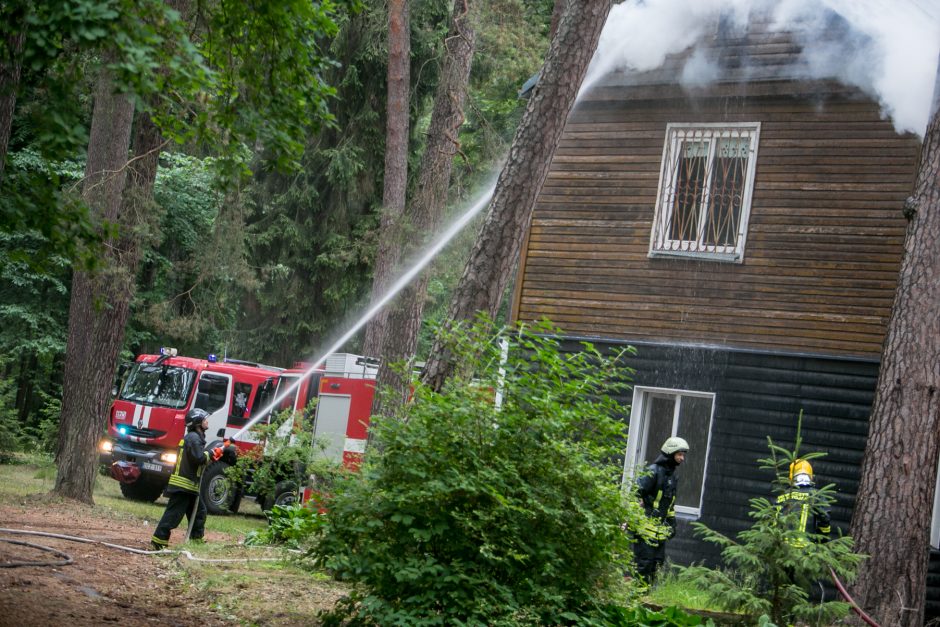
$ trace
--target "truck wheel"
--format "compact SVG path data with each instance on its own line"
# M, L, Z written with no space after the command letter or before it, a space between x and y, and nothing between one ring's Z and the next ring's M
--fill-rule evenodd
M262 504L262 510L266 512L271 510L275 505L282 506L290 505L298 501L298 489L296 481L286 480L277 483L273 492L266 496Z
M120 483L120 488L123 496L131 500L147 502L151 503L157 500L163 492L165 486L163 484L153 483L142 479L130 484Z
M225 475L225 470L229 465L221 461L217 461L210 464L206 469L201 480L201 494L209 514L218 515L223 515L231 513L237 494L237 489Z

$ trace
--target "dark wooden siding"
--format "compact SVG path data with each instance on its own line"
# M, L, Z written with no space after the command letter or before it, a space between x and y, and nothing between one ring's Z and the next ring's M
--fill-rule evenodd
M703 343L835 355L875 357L879 354L893 298L906 224L900 209L911 191L919 144L915 137L897 135L876 104L844 95L812 98L774 95L788 91L778 83L764 95L725 89L726 96L689 98L668 87L606 88L599 95L580 104L571 115L535 209L517 287L513 316L524 321L547 317L569 334L635 340ZM762 122L755 183L744 261L740 264L684 259L647 257L666 126L669 122L756 122Z
M641 386L715 393L715 408L700 520L711 528L731 536L749 527L752 521L747 516L750 498L770 495L771 473L760 469L757 460L768 456L767 438L784 447L793 448L800 409L804 411L802 429L803 451L823 451L826 456L812 462L819 482L836 484L837 500L832 509L834 527L848 533L868 426L867 421L874 395L878 363L870 360L815 357L754 351L636 343L637 354L628 361L635 370L633 386ZM713 562L718 555L710 546L693 537L687 521L680 521L680 533L667 549L672 561L685 564L705 560ZM628 416L632 395L620 399ZM598 345L613 349L622 345L609 342ZM705 454L701 451L690 451L690 455Z

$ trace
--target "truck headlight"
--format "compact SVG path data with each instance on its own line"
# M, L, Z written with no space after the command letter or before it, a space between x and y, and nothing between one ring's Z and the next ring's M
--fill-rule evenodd
M100 451L104 453L108 453L112 452L113 448L113 443L109 440L102 440L99 445Z
M177 461L177 454L172 452L165 452L160 455L160 460L166 463L171 464L175 464Z

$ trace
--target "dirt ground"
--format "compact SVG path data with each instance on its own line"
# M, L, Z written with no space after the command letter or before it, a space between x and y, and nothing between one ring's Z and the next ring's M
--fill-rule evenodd
M218 586L224 586L226 569L216 568L223 576L205 572L209 567L184 564L186 558L140 555L103 546L36 536L12 535L0 533L0 538L8 538L48 546L69 554L75 563L57 567L2 567L14 561L59 561L54 554L0 541L0 626L34 626L63 625L77 627L105 625L204 626L243 624L315 625L316 610L332 605L342 592L327 585L317 606L286 612L290 589L274 585L278 571L269 571L258 587L252 586L249 573L231 585L237 588L252 587L251 602L231 606ZM78 536L141 549L148 549L153 524L133 519L116 519L90 507L33 496L0 503L0 528L23 529ZM223 543L229 540L225 535L209 531L206 540L211 543Z
M0 567L0 625L40 626L65 624L71 627L112 624L131 625L222 625L224 621L181 581L171 561L95 545L35 536L6 535L0 532L0 536L47 546L68 553L74 560L73 564L57 567ZM102 517L90 508L74 504L52 503L43 498L27 497L19 502L0 503L0 528L22 529L77 536L147 550L152 529L136 521L125 521ZM58 561L54 554L0 541L0 566L11 561Z

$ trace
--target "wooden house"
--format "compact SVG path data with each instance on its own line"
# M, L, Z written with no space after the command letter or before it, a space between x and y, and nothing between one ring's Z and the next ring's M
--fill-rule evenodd
M717 559L714 548L693 537L687 522L696 520L729 535L749 527L749 498L768 495L770 475L755 462L768 454L767 438L792 449L801 410L803 449L827 453L814 464L819 482L836 484L839 499L832 512L835 526L848 532L882 350L903 250L906 222L901 209L912 190L920 145L918 136L898 133L876 102L857 89L831 80L809 80L795 37L753 23L742 33L716 26L714 38L693 53L710 67L711 80L689 87L689 51L669 58L657 71L610 74L582 96L572 113L537 201L518 269L512 312L515 321L552 320L573 346L584 339L603 347L635 346L633 393L622 399L631 437L624 453L627 481L632 467L651 461L666 436L681 434L693 447L682 469L678 502L680 533L668 546L668 556L677 563ZM940 561L932 560L928 614L940 611ZM935 518L933 544L937 544L940 520Z

